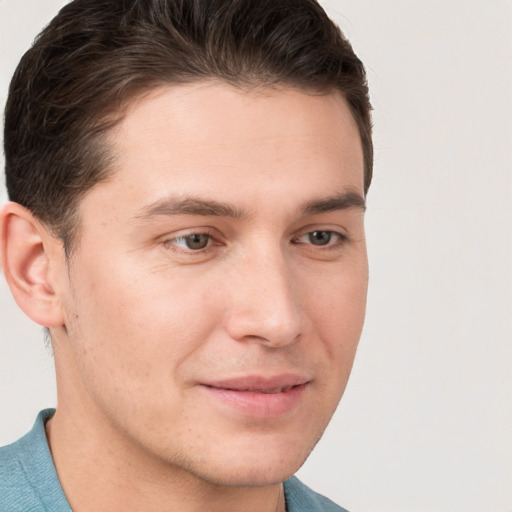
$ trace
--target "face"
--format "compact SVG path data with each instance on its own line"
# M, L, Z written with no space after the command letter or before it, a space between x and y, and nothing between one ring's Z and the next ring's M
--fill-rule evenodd
M280 482L297 470L321 436L340 399L348 379L363 322L367 283L367 265L363 221L363 158L357 127L344 100L339 94L309 95L292 89L240 91L223 84L213 83L162 88L133 103L122 121L110 136L116 168L112 178L92 189L81 202L80 242L65 273L69 280L61 297L66 329L57 338L55 355L62 406L95 422L95 429L134 449L141 456L203 481L226 485L265 485ZM66 396L84 398L66 401Z

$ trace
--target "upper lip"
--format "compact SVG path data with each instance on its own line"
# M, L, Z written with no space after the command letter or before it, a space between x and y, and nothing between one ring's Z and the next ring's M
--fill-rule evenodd
M308 383L310 379L306 377L295 374L283 374L271 376L253 375L210 381L201 382L202 385L215 388L239 391L268 392L273 392L286 390L292 387L302 385Z

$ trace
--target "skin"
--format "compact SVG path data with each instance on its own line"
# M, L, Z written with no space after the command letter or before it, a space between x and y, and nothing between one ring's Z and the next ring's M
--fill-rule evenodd
M2 212L3 267L16 299L30 317L51 329L57 374L58 404L56 415L47 423L47 434L58 473L73 510L83 512L91 510L232 510L261 511L285 510L281 483L300 467L322 434L345 390L364 319L368 274L363 219L363 156L356 124L343 97L337 93L314 95L288 88L243 91L219 82L160 88L133 102L108 139L116 161L114 175L88 192L80 204L80 241L68 262L61 243L22 207L11 202ZM243 410L205 385L233 379L282 380L285 375L304 382L291 406L280 409L273 398L256 398Z

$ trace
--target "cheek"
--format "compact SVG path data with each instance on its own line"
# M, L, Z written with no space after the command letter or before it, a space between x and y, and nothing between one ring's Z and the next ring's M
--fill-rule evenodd
M322 286L317 279L310 281L306 294L309 298L307 307L315 329L326 345L330 356L339 361L353 358L361 333L365 316L367 288L367 268L365 264L352 266L346 271L333 271L324 277Z
M91 369L95 366L109 369L109 373L130 373L130 382L146 382L149 375L165 374L165 381L186 358L201 345L215 325L216 315L210 296L187 279L151 272L131 271L128 265L99 265L94 267L85 267L77 273L74 281L75 295L74 315L70 318L70 338L80 345L81 351L87 351Z

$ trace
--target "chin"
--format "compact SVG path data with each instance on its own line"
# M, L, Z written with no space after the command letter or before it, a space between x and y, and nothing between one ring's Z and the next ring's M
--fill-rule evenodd
M215 485L230 487L262 487L280 484L293 475L303 464L312 450L316 442L306 446L297 443L293 443L289 440L283 441L276 446L276 443L267 443L255 436L250 446L238 446L234 443L225 453L212 454L211 460L203 459L190 467L189 471L203 480Z
M301 464L297 465L284 466L278 465L269 465L268 461L264 464L252 465L242 460L241 463L234 466L217 468L213 471L209 471L202 468L197 472L195 476L216 486L245 488L250 487L266 487L281 484L295 473Z

